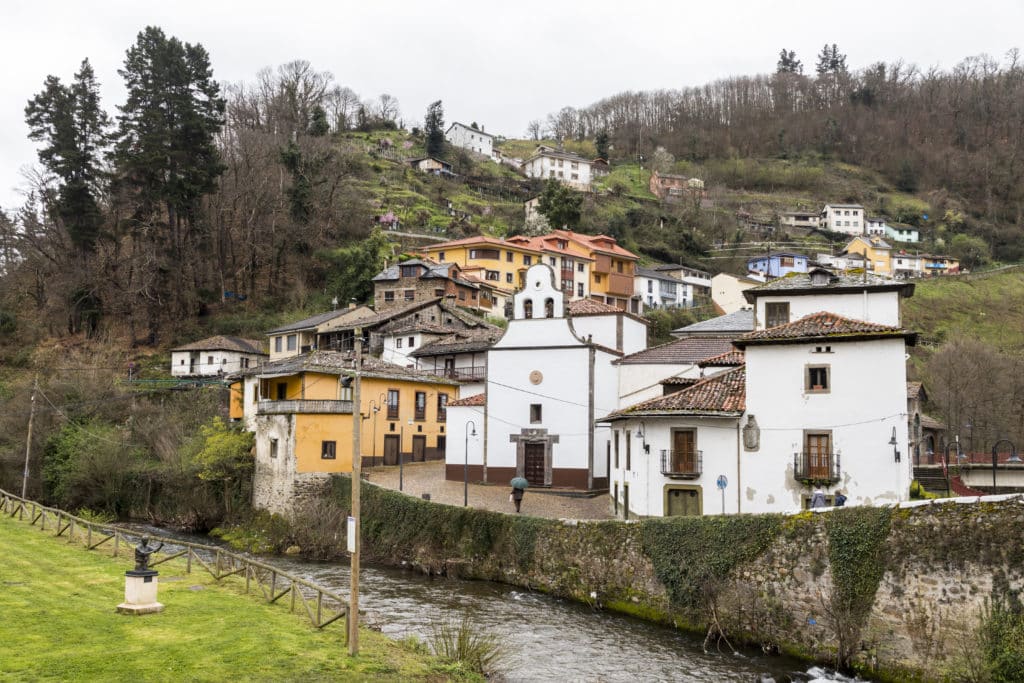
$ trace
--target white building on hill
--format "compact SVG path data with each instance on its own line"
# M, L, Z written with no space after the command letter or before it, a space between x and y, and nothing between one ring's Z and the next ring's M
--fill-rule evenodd
M488 157L494 157L493 136L480 129L457 122L453 122L445 132L445 140L454 146L469 150Z

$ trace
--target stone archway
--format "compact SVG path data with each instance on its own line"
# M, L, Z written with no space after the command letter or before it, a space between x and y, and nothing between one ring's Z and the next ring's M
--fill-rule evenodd
M547 429L522 429L520 434L510 434L510 441L516 444L516 476L536 480L535 460L542 452L543 462L543 483L535 484L548 487L552 486L552 446L559 442L559 436L550 434ZM528 454L530 458L530 475L528 478L527 458Z

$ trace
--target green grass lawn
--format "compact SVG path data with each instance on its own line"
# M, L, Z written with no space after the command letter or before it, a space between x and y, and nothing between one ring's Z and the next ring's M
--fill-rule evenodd
M414 680L418 681L481 680L455 665L445 664L425 654L422 647L396 642L374 631L360 630L360 656L348 658L342 620L318 632L302 615L289 613L286 601L271 606L243 593L244 580L230 578L219 584L199 568L187 575L183 561L176 560L160 565L159 601L166 606L162 613L136 617L118 614L114 609L124 598L124 571L132 567L128 557L111 558L109 549L88 551L4 514L0 519L0 681L225 681Z

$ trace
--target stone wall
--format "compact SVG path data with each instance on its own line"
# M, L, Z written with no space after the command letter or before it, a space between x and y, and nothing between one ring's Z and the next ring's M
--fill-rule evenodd
M427 503L369 485L364 488L364 552L378 560L415 566L423 571L500 581L699 631L720 630L729 637L825 662L846 659L879 680L940 680L949 675L972 644L982 614L991 598L1019 594L1024 588L1024 497L1009 496L912 503L895 508L849 508L788 516L762 515L658 520L587 522L542 520ZM396 519L416 520L417 530L395 528ZM333 493L344 506L347 481Z

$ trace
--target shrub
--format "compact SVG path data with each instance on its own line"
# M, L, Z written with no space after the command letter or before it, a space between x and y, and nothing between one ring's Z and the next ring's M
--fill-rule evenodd
M434 625L432 632L431 645L436 655L450 662L461 664L470 670L484 675L494 673L507 656L507 651L497 636L481 632L478 626L468 616L464 616L460 622L446 621Z

